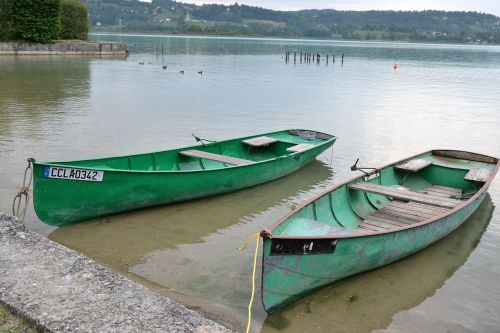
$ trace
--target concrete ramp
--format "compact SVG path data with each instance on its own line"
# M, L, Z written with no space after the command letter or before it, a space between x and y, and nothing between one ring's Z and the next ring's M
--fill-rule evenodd
M222 326L181 305L170 299L153 292L143 286L124 277L98 264L94 261L76 252L26 229L13 218L0 212L0 302L4 303L32 323L49 332L231 332Z

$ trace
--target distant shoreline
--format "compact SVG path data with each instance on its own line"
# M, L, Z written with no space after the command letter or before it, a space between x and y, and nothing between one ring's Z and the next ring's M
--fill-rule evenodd
M392 44L415 45L432 45L455 46L467 46L498 47L500 44L494 44L464 43L436 41L435 42L427 41L383 40L361 40L339 39L304 38L295 37L295 38L260 36L238 35L223 35L201 34L172 34L157 32L119 32L111 31L107 32L103 31L97 31L95 32L90 32L88 36L119 36L142 37L158 37L181 38L195 38L218 39L236 39L259 40L293 41L302 42L344 43L355 43L380 44L385 43Z

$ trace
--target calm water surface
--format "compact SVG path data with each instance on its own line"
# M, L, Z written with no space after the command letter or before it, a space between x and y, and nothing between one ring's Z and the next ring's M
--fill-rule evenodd
M81 159L162 150L195 143L190 133L216 140L288 128L312 128L339 136L333 149L303 169L283 179L243 191L197 201L127 213L57 229L40 224L30 208L26 221L28 227L96 260L239 330L244 326L250 287L252 249L241 252L235 250L250 236L317 193L354 175L348 169L358 156L363 165L376 166L433 148L453 148L500 156L500 47L255 39L96 35L92 39L128 42L132 54L128 59L81 57L0 57L0 210L10 211L11 199L19 188L28 156L43 160ZM456 232L420 253L387 267L346 279L301 300L282 311L266 317L257 297L253 327L255 332L371 332L496 332L500 330L500 212L494 207L500 203L500 180L496 180L480 209ZM314 64L284 63L284 51L336 53L336 62ZM340 65L340 53L346 54L344 65Z

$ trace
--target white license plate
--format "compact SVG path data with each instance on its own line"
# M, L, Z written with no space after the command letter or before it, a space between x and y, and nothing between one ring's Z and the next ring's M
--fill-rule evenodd
M45 178L52 178L63 179L76 180L87 181L102 182L103 180L104 171L89 170L83 169L68 168L60 167L49 166L45 166L43 176Z

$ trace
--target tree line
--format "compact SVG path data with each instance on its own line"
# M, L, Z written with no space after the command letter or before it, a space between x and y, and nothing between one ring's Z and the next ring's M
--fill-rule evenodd
M320 10L278 11L238 4L229 5L207 4L201 6L168 0L154 0L150 3L133 0L85 0L89 10L90 21L94 30L133 32L148 32L232 35L340 39L426 41L437 41L471 43L500 43L500 18L490 14L474 12L451 12L431 10L423 11L358 11Z
M88 29L88 15L86 6L77 0L0 0L0 41L17 41L40 42L45 43L59 39L87 39Z

